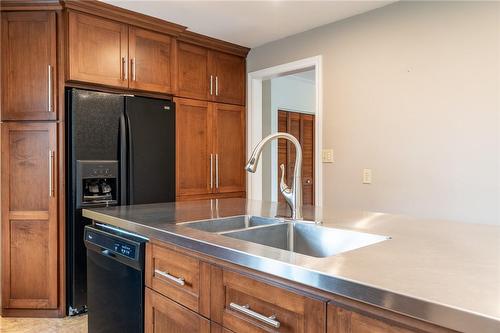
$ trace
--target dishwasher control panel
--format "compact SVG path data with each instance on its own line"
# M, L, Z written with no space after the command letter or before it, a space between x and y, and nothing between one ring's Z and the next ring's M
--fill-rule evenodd
M99 230L87 228L85 230L85 241L93 244L99 246L102 250L103 254L109 253L121 255L131 259L137 259L138 249L140 245L133 241L125 239L119 236L115 235Z

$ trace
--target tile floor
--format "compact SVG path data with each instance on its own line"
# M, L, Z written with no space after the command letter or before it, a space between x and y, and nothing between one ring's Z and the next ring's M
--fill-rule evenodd
M61 318L8 318L0 317L0 332L3 333L88 333L87 324L87 315L81 315L81 316Z

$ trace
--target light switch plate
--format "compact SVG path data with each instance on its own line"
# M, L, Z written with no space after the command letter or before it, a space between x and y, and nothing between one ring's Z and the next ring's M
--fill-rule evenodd
M333 155L333 149L323 149L322 152L322 162L325 163L332 163L334 162Z
M371 184L372 182L372 170L370 169L363 169L363 175L362 180L363 184Z

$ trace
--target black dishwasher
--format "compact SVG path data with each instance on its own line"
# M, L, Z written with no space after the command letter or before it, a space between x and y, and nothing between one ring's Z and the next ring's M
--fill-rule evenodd
M144 329L144 256L146 239L139 236L106 225L94 224L85 227L84 239L87 250L87 294L88 316L88 333L116 333L120 332L135 333L142 333Z

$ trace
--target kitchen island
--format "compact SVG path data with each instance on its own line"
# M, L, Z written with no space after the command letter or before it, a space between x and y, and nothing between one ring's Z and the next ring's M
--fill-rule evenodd
M229 316L234 309L223 309L220 314L214 310L214 298L229 300L237 288L231 281L245 280L245 276L255 274L258 286L282 287L312 298L328 307L328 332L408 332L427 331L500 332L500 227L418 219L403 216L366 212L341 212L315 207L304 207L305 220L320 221L322 226L385 236L384 240L367 246L325 257L312 256L263 245L193 228L186 222L217 219L234 216L276 217L285 213L284 208L276 204L242 199L221 199L215 200L195 201L89 209L83 211L84 216L95 221L123 229L150 238L149 251L161 252L163 243L168 253L191 254L200 260L199 271L210 271L212 293L206 296L209 300L201 301L205 291L202 285L197 293L191 291L186 304L173 297L175 301L214 321L215 325L241 327L241 332L247 332L246 326ZM219 282L226 287L226 295L215 292ZM150 264L154 266L154 256L146 259L146 275ZM240 278L231 275L240 268L244 271ZM313 302L309 307L320 312L322 307ZM354 322L359 313L369 319ZM363 331L370 323L378 327ZM285 328L283 324L284 332L302 331ZM203 284L203 279L196 278L196 284ZM283 306L291 312L294 307ZM285 311L282 315L286 319L289 313ZM236 299L245 298L238 293ZM381 328L382 323L391 329ZM177 293L170 286L169 292ZM320 327L303 325L299 327Z

